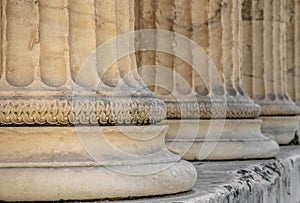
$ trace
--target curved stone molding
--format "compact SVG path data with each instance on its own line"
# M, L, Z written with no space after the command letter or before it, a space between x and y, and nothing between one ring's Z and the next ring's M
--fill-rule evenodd
M134 196L144 196L163 195L172 191L178 193L184 190L189 190L194 184L194 179L196 179L196 171L193 171L193 176L191 176L191 169L194 166L190 163L181 161L169 167L168 171L159 171L156 175L142 176L128 176L117 173L100 166L96 167L71 167L67 170L63 168L58 168L54 170L50 168L40 168L38 170L27 168L24 169L16 168L9 169L5 168L0 169L0 172L7 175L0 178L1 182L10 183L0 189L0 194L3 199L9 201L18 201L22 200L29 201L61 201L61 199L74 200L88 200L113 198L117 197L122 198L131 198ZM139 165L131 166L130 169L141 173L144 170L159 170L162 165L151 164L151 168L147 165L143 166ZM15 186L25 182L29 182L28 187L33 189L25 191ZM121 167L111 167L111 169L119 170ZM175 183L170 185L166 186L166 182ZM19 180L11 183L11 179ZM159 180L154 184L153 179ZM8 191L14 191L13 193Z
M222 102L222 97L219 102L214 100L207 102L199 100L198 102L175 102L177 101L172 102L167 100L165 101L167 108L167 118L172 119L189 119L187 118L193 119L197 119L224 118L224 117L233 119L236 118L255 118L259 115L260 111L259 107L253 103L249 102L244 102L246 103L241 102L237 104L233 102L228 102L224 104L226 102Z
M170 127L166 141L167 145L171 151L184 157L184 159L191 160L219 160L242 159L267 158L267 157L274 156L278 153L279 148L277 143L265 137L260 130L261 120L253 119L242 120L234 119L226 119L224 124L220 121L216 120L215 121L202 119L198 121L196 120L191 121L183 120L167 120L167 123ZM212 127L211 125L224 125L222 130L222 136L219 138L210 133ZM195 138L193 134L193 129L197 129L197 135ZM253 146L256 146L254 151ZM204 150L198 150L200 149L206 149Z
M181 160L176 156L165 149L164 138L166 131L166 125L147 126L81 127L39 127L39 131L34 127L0 127L0 174L0 182L2 186L0 190L1 200L10 201L46 201L73 200L87 200L113 198L126 198L136 196L160 195L179 192L190 189L196 183L196 171L190 163Z
M72 125L76 124L87 125L93 124L106 125L124 125L133 124L138 125L160 123L165 117L165 106L163 102L157 99L141 98L126 98L94 97L90 98L78 97L74 97L73 99L51 98L41 98L23 99L1 98L0 101L0 125L7 125L11 124L20 125Z
M253 0L254 1L246 0L242 2L244 11L243 18L243 61L245 86L250 95L261 108L261 119L264 121L262 125L262 132L282 144L287 144L294 139L295 132L298 127L295 117L300 111L299 106L298 108L289 96L288 89L293 90L293 86L287 84L294 80L287 80L286 70L291 68L291 61L293 57L291 54L292 50L291 35L294 34L293 29L289 29L290 25L286 21L287 14L290 13L292 19L293 12L285 10L293 7L286 5L292 1L282 1L278 0L274 1L268 0L261 1ZM279 136L278 139L274 137ZM293 21L291 18L289 21ZM290 127L290 130L286 127Z
M296 133L299 128L299 118L300 117L296 116L291 117L287 116L270 117L264 116L266 117L261 117L263 121L261 128L263 133L268 137L273 140L281 144L289 144L294 138Z
M241 1L227 0L208 1L204 0L171 0L151 2L145 0L140 3L140 18L137 27L141 29L158 29L171 31L180 34L196 43L206 52L208 56L200 56L195 47L196 45L180 43L179 37L175 35L167 40L161 37L155 37L150 41L158 46L162 45L170 50L170 53L147 51L139 53L139 66L141 76L155 94L167 104L167 122L170 126L167 136L168 143L174 143L175 147L168 145L169 149L181 155L188 160L205 160L256 158L273 157L278 151L277 144L265 138L259 130L260 123L256 119L260 113L260 108L247 94L243 89L241 53L242 6ZM209 124L210 120L219 121L216 125L221 126L225 123L224 132L214 132L214 136L221 135L210 143L219 146L214 149L211 156L205 157L199 156L200 151L205 149L205 134L201 130ZM202 129L196 132L189 130L180 133L175 131L181 123L185 129L194 129L198 128ZM242 127L230 132L230 127L226 126L227 121ZM164 67L167 71L157 68L145 71L143 67L151 65L158 67ZM237 153L225 150L229 148L239 148ZM195 137L201 139L194 144L190 137ZM247 133L247 138L242 136L248 130L254 133ZM256 149L259 142L264 149ZM182 55L178 58L179 52L184 54L184 61ZM226 138L229 134L233 135L230 139ZM243 147L248 150L242 154ZM192 69L198 65L199 70ZM220 143L218 139L227 141ZM255 125L248 124L256 121ZM256 138L255 142L251 141ZM242 144L238 143L243 140Z
M261 107L261 116L274 116L289 115L293 116L298 114L299 110L299 109L295 104L294 102L290 100L286 100L284 103L278 102L269 102L271 101L265 102L258 102L258 103Z

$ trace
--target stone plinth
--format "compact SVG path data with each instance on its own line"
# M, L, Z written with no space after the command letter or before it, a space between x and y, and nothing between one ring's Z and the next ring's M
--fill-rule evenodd
M244 91L241 70L241 25L242 5L240 1L230 0L209 1L177 0L163 0L154 2L141 0L139 14L140 18L137 27L141 29L158 29L179 33L165 37L158 32L151 40L156 46L156 51L140 52L139 57L139 71L146 84L150 86L152 91L167 104L167 122L170 128L167 134L167 144L170 150L182 156L188 160L204 160L262 158L273 157L278 151L278 145L262 135L260 129L261 122L257 119L261 108L252 101ZM148 69L147 66L155 66Z
M299 113L299 109L289 96L288 90L293 91L294 86L286 83L288 82L286 72L287 66L291 69L290 63L293 59L291 47L291 38L294 33L293 29L291 30L286 22L286 6L289 1L271 0L257 1L243 1L243 12L242 16L243 22L243 69L245 85L249 94L261 108L260 118L263 120L262 127L262 133L281 144L288 144L294 139L295 133L299 126L298 118L295 116Z
M130 37L120 40L112 38L134 29L134 1L113 0L57 0L53 1L43 0L1 0L1 23L0 112L0 201L44 201L101 199L170 194L186 191L192 188L196 180L196 172L193 166L167 150L164 142L167 126L161 123L165 116L165 104L156 98L152 92L145 88L136 70L136 61L132 52L134 46Z

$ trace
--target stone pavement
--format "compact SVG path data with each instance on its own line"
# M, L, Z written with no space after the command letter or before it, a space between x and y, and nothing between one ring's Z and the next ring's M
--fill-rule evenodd
M260 202L266 202L270 203L275 202L289 203L300 202L300 146L282 146L280 150L280 154L274 159L238 161L224 161L202 162L198 161L193 163L197 170L198 174L198 179L196 184L192 191L175 195L166 196L122 201L113 201L116 202L128 202L137 203L160 202L184 203L193 202L205 203L218 202L251 202L255 203Z

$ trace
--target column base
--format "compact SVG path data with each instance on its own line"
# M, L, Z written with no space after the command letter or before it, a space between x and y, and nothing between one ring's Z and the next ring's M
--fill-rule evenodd
M180 192L189 190L193 186L196 175L194 173L192 164L184 161L179 161L172 165L166 164L166 170L160 170L163 164L159 164L111 167L109 168L99 166L81 167L45 167L1 168L0 171L1 175L0 182L1 182L0 197L1 201L48 201L71 200L88 200L113 198L126 198L138 196L142 196L161 195ZM127 175L113 171L124 171L129 170L141 173L145 171L158 170L159 172L147 175Z
M169 149L173 152L183 157L183 159L190 160L221 160L244 159L269 158L274 156L279 152L279 148L278 144L262 135L260 130L261 120L251 119L227 119L225 120L221 119L217 120L167 120L169 127L166 143Z
M263 120L263 121L261 129L263 134L271 139L275 141L279 144L286 145L284 144L289 144L295 137L296 132L299 128L299 117L297 116L276 116L272 117L266 116L259 117Z
M0 201L43 201L108 199L171 194L177 193L189 190L194 186L197 178L196 171L192 164L180 160L179 156L174 155L167 150L164 143L164 138L167 128L163 125L153 125L149 126L122 126L98 127L0 127Z

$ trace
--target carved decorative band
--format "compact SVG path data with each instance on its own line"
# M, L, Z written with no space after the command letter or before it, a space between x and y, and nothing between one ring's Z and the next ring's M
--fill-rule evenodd
M255 118L259 116L260 110L259 106L253 103L235 103L231 102L223 103L211 103L181 102L166 102L167 108L167 119L190 118L206 118L204 119L211 118Z
M165 104L160 100L153 98L107 98L103 97L85 98L78 97L76 98L36 98L32 99L24 98L20 99L8 98L2 98L0 101L0 125L16 124L17 125L73 125L77 124L84 125L120 125L133 124L137 125L142 124L149 124L161 122L165 117Z
M258 103L261 107L261 116L282 116L295 115L300 114L300 107L291 102L287 102L286 104L282 103L284 104L277 103L279 104L263 103L259 103L258 101Z

